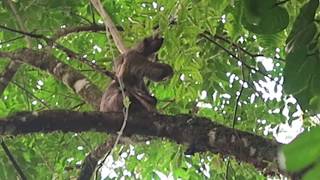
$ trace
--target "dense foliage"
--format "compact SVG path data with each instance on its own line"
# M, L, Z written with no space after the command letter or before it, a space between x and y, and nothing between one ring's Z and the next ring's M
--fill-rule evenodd
M318 114L320 110L320 66L319 15L319 0L295 0L291 1L263 0L205 0L159 1L123 0L111 1L103 0L104 6L121 32L127 47L153 33L154 29L159 29L165 38L164 46L159 53L159 60L172 65L175 74L170 81L162 83L151 83L149 89L158 98L158 108L161 113L174 115L186 113L198 116L204 116L222 124L269 138L279 137L280 124L302 123L301 128L312 132L303 135L295 142L286 147L283 152L287 160L284 164L291 171L298 171L307 167L311 170L305 175L306 179L312 179L319 176L320 135ZM31 37L31 45L22 34L2 27L7 27L20 31L52 37L61 29L95 23L102 24L101 19L87 0L14 0L0 1L0 52L13 52L26 47L41 51L48 51L60 60L76 69L87 77L103 91L111 80L77 59L69 56L56 46L50 47L44 39ZM192 156L184 156L185 147L162 139L155 139L144 143L133 145L119 145L111 158L107 173L110 178L119 178L123 176L139 179L158 179L166 175L173 178L192 179L221 179L228 177L235 179L265 179L263 175L247 163L239 163L232 158L210 153L198 153ZM80 163L90 151L105 140L107 135L99 133L81 133L77 134L57 132L50 134L39 133L11 138L3 137L10 150L30 179L67 179L78 176ZM80 96L51 75L34 67L23 63L1 95L0 106L0 116L4 117L22 111L39 111L47 109L65 109L81 111L91 111L95 109L83 100ZM97 32L78 32L59 38L57 42L85 57L92 62L112 71L113 59L119 54L112 40L106 38L105 31ZM15 179L17 174L4 152L0 150L0 176L4 179ZM9 60L1 57L0 72L5 73L8 67Z

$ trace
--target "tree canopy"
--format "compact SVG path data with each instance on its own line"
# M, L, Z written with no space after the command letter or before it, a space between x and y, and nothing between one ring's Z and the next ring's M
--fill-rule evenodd
M302 0L296 1L282 0L204 0L158 1L124 0L111 1L105 0L2 0L0 5L0 129L2 150L0 154L0 176L6 179L82 179L99 178L118 179L122 178L139 179L263 179L267 176L312 179L320 179L320 118L320 57L319 0ZM113 63L122 50L114 39L114 32L119 33L124 46L129 48L152 34L159 33L164 37L164 42L157 56L160 62L171 65L175 75L168 81L156 83L145 81L150 91L157 99L158 114L142 112L131 114L98 112L102 94L114 78ZM107 25L102 10L110 16L115 28ZM99 10L94 2L101 2L104 7ZM303 131L304 132L287 145L294 137ZM125 106L130 108L130 103L126 102ZM296 132L287 133L294 128ZM284 138L284 131L288 131Z

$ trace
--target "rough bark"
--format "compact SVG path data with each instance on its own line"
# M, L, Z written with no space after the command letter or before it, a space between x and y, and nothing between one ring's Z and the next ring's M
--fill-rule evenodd
M97 86L96 86L88 79L82 74L68 65L56 59L54 56L43 51L38 51L26 48L25 48L15 52L0 52L0 57L5 57L28 64L40 69L48 72L56 78L61 81L75 92L81 96L87 103L91 105L97 109L99 109L102 93Z
M266 174L282 172L278 169L277 162L277 153L278 149L281 144L254 134L230 128L216 123L208 119L200 117L194 117L187 115L181 115L175 116L152 114L139 114L130 115L124 132L124 136L128 136L133 134L162 137L166 137L179 143L189 145L193 152L199 152L210 151L214 153L220 153L223 155L231 155L240 161L251 163L258 169L262 170ZM123 120L123 113L80 112L76 112L59 110L53 111L31 112L23 112L7 118L0 119L0 135L14 135L39 132L47 133L54 131L71 132L94 131L110 133L115 134L121 127Z
M5 70L0 76L0 97L1 97L4 91L16 73L19 68L21 64L15 61L11 61L5 68Z

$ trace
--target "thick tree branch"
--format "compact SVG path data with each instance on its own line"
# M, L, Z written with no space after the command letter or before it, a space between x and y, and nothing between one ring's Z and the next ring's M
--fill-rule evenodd
M271 140L246 132L230 128L216 123L208 119L199 117L194 117L186 115L173 116L150 114L132 114L128 119L126 127L124 131L124 135L130 135L135 134L161 137L165 137L173 140L179 143L190 145L194 145L196 152L210 151L216 153L220 153L223 155L231 155L236 157L236 159L253 164L257 168L267 173L276 173L281 172L277 167L277 150L281 144ZM123 122L123 113L78 112L58 110L52 111L47 111L38 112L23 112L7 118L0 119L0 135L14 135L39 132L50 132L54 131L71 132L94 131L111 133L115 134L120 128Z
M0 57L8 58L22 62L26 63L40 69L48 72L56 78L61 81L82 97L88 104L93 105L97 109L99 109L102 92L92 83L83 75L68 65L61 62L57 60L54 56L44 52L25 48L21 50L14 52L0 52Z

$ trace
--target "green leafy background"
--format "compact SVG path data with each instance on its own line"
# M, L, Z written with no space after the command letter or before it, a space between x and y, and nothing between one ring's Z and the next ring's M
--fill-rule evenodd
M280 1L272 0L255 0L235 1L221 0L211 1L207 0L157 1L126 0L110 1L104 0L103 4L115 23L125 29L121 33L128 47L152 33L152 28L158 25L166 41L159 53L160 60L173 66L175 74L170 81L158 84L152 83L149 88L159 101L158 108L162 113L171 114L194 113L198 116L204 116L228 126L233 125L234 108L241 86L244 87L238 105L236 128L271 138L273 131L277 132L280 123L291 123L297 119L301 120L306 131L320 123L316 115L320 112L319 29L319 0ZM229 172L226 176L226 157L209 153L197 154L189 157L184 155L185 147L163 139L155 139L149 142L135 145L125 145L117 147L112 158L117 162L125 161L124 165L112 168L119 177L124 176L139 179L160 179L159 172L174 178L191 179L223 179L227 177L234 179L266 179L263 175L248 164L235 162L232 158ZM69 179L78 176L79 165L87 153L104 141L108 135L90 132L77 134L56 132L51 134L40 133L15 137L3 137L14 155L30 179ZM4 117L19 111L37 111L47 109L66 109L82 111L94 110L90 106L85 104L81 98L51 76L27 65L23 65L2 95L0 102L0 116ZM29 31L48 36L52 35L59 28L83 25L92 22L92 8L87 0L16 0L14 4ZM81 32L60 39L59 43L87 57L108 70L112 69L112 61L119 54L113 43L106 38L104 33ZM319 176L319 127L314 132L303 136L291 145L284 149L285 165L290 171L298 171L313 163L314 165L304 178L309 179ZM111 80L75 60L71 60L62 52L54 48L52 52L55 56L83 73L103 91ZM13 51L27 46L23 37L8 43L2 43L22 35L0 29L0 51ZM16 19L5 1L0 1L0 14L1 24L12 28L19 29ZM240 45L236 47L216 37L217 42L237 56L252 69L243 66L222 49L200 36L205 32L213 36L217 35ZM16 179L16 173L3 151L0 151L0 176L4 179ZM262 56L271 59L273 66L270 70L263 65L266 59L258 60ZM33 39L33 49L45 48L40 40ZM0 71L4 71L9 61L0 59ZM32 96L27 91L47 103L48 108ZM95 13L95 20L101 24L100 18ZM175 24L169 25L171 19L175 19ZM297 101L289 101L293 96ZM248 53L240 50L242 46ZM296 162L297 155L302 157ZM207 105L201 107L199 103Z

